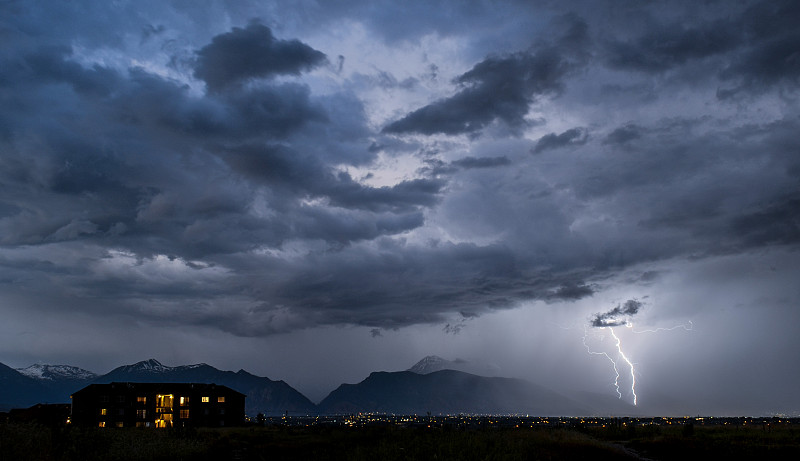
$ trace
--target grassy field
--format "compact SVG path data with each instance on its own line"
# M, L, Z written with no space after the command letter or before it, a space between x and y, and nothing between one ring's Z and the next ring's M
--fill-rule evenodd
M599 460L622 459L686 460L697 459L800 459L800 427L753 428L731 427L677 427L649 426L621 428L498 428L464 429L456 427L420 428L380 427L256 427L188 430L110 429L65 427L50 428L32 424L0 424L0 460L87 460L345 460L530 460L585 459Z

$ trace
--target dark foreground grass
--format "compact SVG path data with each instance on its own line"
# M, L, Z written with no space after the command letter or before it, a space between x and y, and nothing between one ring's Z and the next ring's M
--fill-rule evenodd
M186 430L115 429L64 427L50 428L36 424L0 424L0 460L39 460L43 461L100 460L358 460L476 460L637 459L637 454L650 459L800 459L800 434L792 427L767 430L744 428L687 428L644 427L610 430L571 428L497 428L465 429L456 427L414 428L392 427L257 427Z
M625 445L643 457L665 461L708 460L714 459L737 460L776 459L800 459L800 428L796 425L743 425L725 426L721 425L707 426L682 425L665 426L647 426L629 427L622 430L592 431L587 432L604 440L624 440Z

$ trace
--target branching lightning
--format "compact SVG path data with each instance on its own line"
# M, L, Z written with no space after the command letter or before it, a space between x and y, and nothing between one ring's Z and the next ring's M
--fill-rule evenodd
M594 355L603 355L611 362L616 375L614 383L619 400L622 398L622 393L620 392L619 383L620 374L617 367L615 360L605 352L592 351L588 344L586 343L587 331L584 327L584 332L583 343L586 348L588 353Z
M616 341L616 344L619 355L623 358L630 368L632 380L631 385L631 391L633 398L633 404L637 406L637 396L635 390L635 386L636 382L635 377L635 372L633 363L629 360L622 350L621 345L621 341L616 335L611 327L607 327ZM619 373L616 374L619 376Z
M693 324L691 320L686 323L687 324L682 324L678 325L668 328L663 328L661 327L653 329L641 330L637 331L632 329L631 331L638 334L643 333L653 333L661 331L670 331L681 328L687 331L693 331ZM630 322L627 326L631 328L634 326Z
M620 338L612 327L625 326L633 333L653 333L661 331L669 331L680 329L687 331L693 331L693 325L691 321L671 327L640 330L635 330L630 318L638 313L643 304L634 298L618 305L607 312L595 314L587 326L584 326L583 344L589 354L605 356L612 364L615 374L614 385L619 399L623 399L623 393L620 387L621 376L620 367L623 361L629 367L631 380L630 385L630 393L635 406L638 402L638 397L636 393L636 373L634 364L623 351ZM588 326L600 329L607 329L615 342L616 352L592 350L587 342Z
M613 328L609 327L603 327L600 329L608 328L616 343L618 354L628 365L630 367L632 380L631 385L631 393L633 397L633 404L637 406L637 396L635 390L635 371L633 363L629 360L622 350L621 345L621 341L618 336L614 333ZM614 385L619 399L622 399L622 394L619 383L620 377L619 369L617 366L617 361L605 352L593 351L586 342L587 330L584 329L583 343L586 348L588 353L594 355L603 355L611 362L615 373Z

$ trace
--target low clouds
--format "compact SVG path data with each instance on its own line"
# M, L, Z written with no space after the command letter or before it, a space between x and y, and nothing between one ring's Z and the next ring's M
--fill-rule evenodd
M274 37L270 28L254 22L245 28L234 27L231 32L215 36L211 43L200 49L197 53L198 57L194 75L205 82L211 91L218 91L227 87L255 78L268 78L280 75L298 75L315 67L326 61L324 54L297 40L279 40Z
M631 299L622 304L619 304L612 309L604 313L595 314L594 318L591 321L591 325L598 328L620 326L625 325L629 322L630 318L638 313L644 304L636 299Z

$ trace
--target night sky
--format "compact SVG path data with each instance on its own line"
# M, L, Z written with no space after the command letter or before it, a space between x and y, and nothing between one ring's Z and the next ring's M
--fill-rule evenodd
M38 363L77 365L98 373L152 357L170 366L200 362L283 380L317 402L342 382L358 382L375 370L405 370L427 354L464 360L480 374L524 378L558 390L582 391L617 399L611 357L619 360L613 336L633 365L639 407L681 414L800 414L800 27L800 3L793 1L303 1L4 1L0 10L0 362L16 368ZM630 367L621 363L621 400L632 403Z

